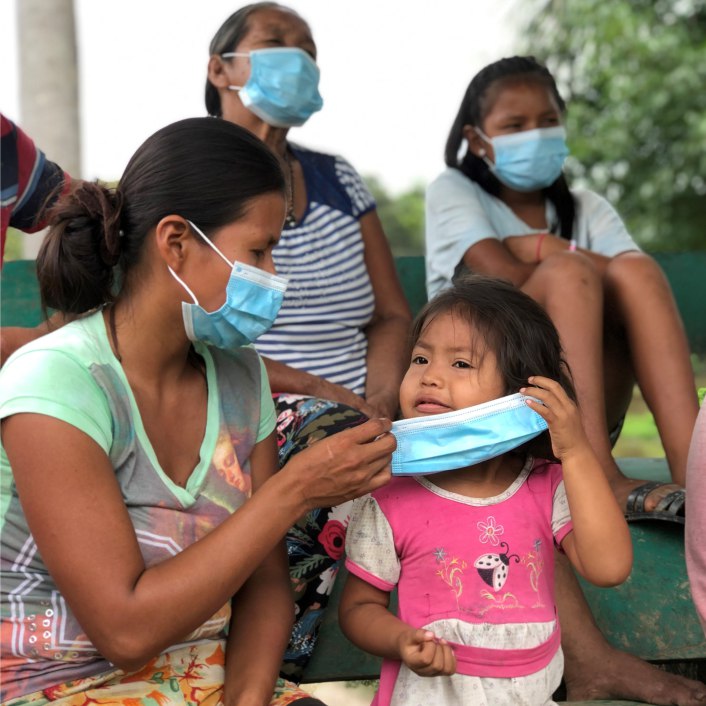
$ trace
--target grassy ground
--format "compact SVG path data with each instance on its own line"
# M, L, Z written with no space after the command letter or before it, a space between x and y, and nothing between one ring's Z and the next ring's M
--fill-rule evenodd
M663 457L664 454L654 420L637 386L633 393L633 399L629 409L621 435L614 449L614 455L618 457ZM706 388L706 356L698 357L693 355L692 359L695 375L697 388Z

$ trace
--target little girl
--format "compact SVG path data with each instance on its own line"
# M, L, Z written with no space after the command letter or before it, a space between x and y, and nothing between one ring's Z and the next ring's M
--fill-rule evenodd
M431 476L395 477L390 484L355 502L347 538L349 578L339 607L342 631L360 648L385 658L374 706L425 704L549 705L562 677L563 661L554 596L553 545L565 553L580 575L599 586L617 585L628 576L633 558L628 528L601 467L585 436L555 327L539 304L508 283L480 276L467 276L428 303L414 323L411 363L400 388L402 416L409 419L451 412L524 392L527 406L547 422L553 455L561 463L531 454L547 442L542 436L499 455L476 446L476 462L460 467L455 462ZM520 436L514 421L495 428L506 439ZM398 452L410 457L424 442L422 432L409 450L403 450L398 436ZM398 587L398 618L389 611L389 593ZM510 406L511 400L498 402L499 408ZM469 446L477 441L469 432Z

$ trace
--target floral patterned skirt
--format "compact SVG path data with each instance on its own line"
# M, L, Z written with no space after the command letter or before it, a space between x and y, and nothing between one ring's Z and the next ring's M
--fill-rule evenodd
M290 572L296 603L296 617L290 642L285 653L281 676L298 682L313 651L325 609L343 556L351 502L336 507L320 508L307 513L289 532L286 537ZM277 413L277 435L280 468L294 455L319 440L363 423L368 417L349 406L321 399L296 395L280 394L274 396Z
M127 673L117 669L91 677L68 682L55 687L7 701L3 706L85 706L91 704L102 706L189 706L196 704L203 706L223 706L223 694L225 641L208 641L199 644L182 647L156 657L137 672ZM279 678L269 706L287 706L292 703L301 706L324 705L291 683Z

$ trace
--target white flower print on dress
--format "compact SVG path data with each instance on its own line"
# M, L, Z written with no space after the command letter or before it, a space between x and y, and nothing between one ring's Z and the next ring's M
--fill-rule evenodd
M489 542L494 546L498 546L500 541L498 537L504 533L504 526L497 524L494 516L489 516L486 522L480 521L477 523L477 527L480 532L479 538L480 542L485 543Z

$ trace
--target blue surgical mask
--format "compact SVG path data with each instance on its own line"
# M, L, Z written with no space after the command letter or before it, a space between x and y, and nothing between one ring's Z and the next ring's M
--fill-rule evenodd
M226 302L215 312L207 312L198 303L196 296L170 267L169 272L184 287L195 303L182 302L183 321L188 338L193 341L200 341L219 348L228 350L251 343L271 328L279 311L287 284L286 278L270 274L258 268L237 262L231 263L199 228L189 221L190 225L232 270L226 289Z
M495 163L490 162L487 157L483 157L492 172L503 184L517 191L527 192L539 190L550 186L560 175L569 150L566 144L566 132L562 126L547 128L541 128L492 137L487 137L479 128L475 128L476 132L487 142L492 145L495 157Z
M229 89L239 91L240 98L244 106L270 125L283 128L302 125L316 112L322 108L323 101L318 89L320 73L317 65L310 55L301 49L292 47L278 47L244 52L232 52L221 54L223 58L242 56L249 56L251 65L250 77L244 86L228 86Z
M467 408L437 415L432 415L393 422L392 431L398 445L392 456L392 475L423 475L472 466L510 451L542 433L547 427L546 421L526 404L527 396L518 393Z

